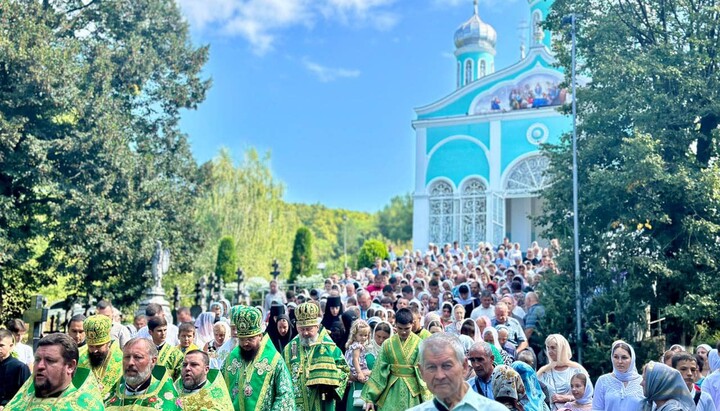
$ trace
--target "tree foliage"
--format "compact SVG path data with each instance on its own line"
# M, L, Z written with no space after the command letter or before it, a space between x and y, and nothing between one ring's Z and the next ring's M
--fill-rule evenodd
M720 173L716 162L720 116L719 40L718 10L712 1L641 0L637 1L555 0L548 26L567 40L569 27L561 25L561 16L582 12L586 14L579 24L577 47L580 73L592 79L587 86L578 90L578 157L581 272L584 307L583 327L594 344L588 346L588 358L598 360L597 367L608 366L606 349L613 339L623 338L633 342L642 337L647 326L645 308L650 307L651 318L666 317L663 327L669 340L689 344L700 326L719 327L717 313L720 308L719 248L715 247L720 237ZM560 238L564 248L558 262L565 273L572 273L572 219L571 144L567 135L559 145L544 148L552 163L549 172L554 185L543 193L546 214L541 223L550 224L548 236ZM555 42L560 64L570 73L569 41ZM559 287L544 295L553 304L560 304ZM574 328L566 326L557 330L571 336Z
M222 278L227 283L235 280L235 272L237 268L237 262L234 239L230 236L224 236L220 241L217 254L217 260L215 268L215 272L216 278Z
M238 266L242 268L248 277L261 276L269 279L273 259L277 258L281 266L288 267L291 253L291 243L287 233L293 233L298 225L297 219L290 208L282 199L284 188L273 176L270 165L270 154L266 153L262 157L253 149L247 149L240 164L235 164L229 151L224 148L215 159L202 167L206 175L208 189L195 202L195 221L210 244L216 244L222 236L228 235L237 240L235 247ZM195 269L197 276L214 271L216 251L215 247L205 247L200 254Z
M292 208L299 219L301 224L311 230L313 234L313 251L316 261L326 263L328 272L341 272L345 263L345 254L347 254L348 265L355 261L357 253L365 239L379 236L379 232L376 215L368 213L341 209L331 209L320 204L307 205L303 204L292 204Z
M0 310L4 315L17 315L29 296L58 276L68 277L68 286L80 295L111 298L121 307L137 300L146 281L155 241L161 239L174 255L172 270L189 272L200 241L192 229L192 199L201 189L196 180L197 167L191 155L186 137L178 131L179 110L195 107L203 98L210 83L199 76L207 57L207 48L194 48L189 41L188 30L173 0L134 2L88 2L69 0L34 2L0 0L0 213L0 237L2 284Z
M303 277L311 275L315 270L313 258L313 239L312 232L306 227L299 227L295 236L292 253L291 263L290 282L294 282L299 277Z
M376 258L385 259L388 257L388 250L386 245L383 241L375 239L371 239L364 242L358 253L358 259L357 266L358 268L367 267L374 267Z
M389 204L385 206L382 210L378 212L378 226L381 234L390 241L397 243L409 242L412 238L413 214L413 199L410 193L402 195L396 196L391 199Z

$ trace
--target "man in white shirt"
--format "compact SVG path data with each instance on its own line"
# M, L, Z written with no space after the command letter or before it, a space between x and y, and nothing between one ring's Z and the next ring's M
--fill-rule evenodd
M477 394L464 379L468 371L468 364L463 346L457 336L444 333L436 333L422 341L419 348L420 366L422 377L434 398L410 409L413 411L450 410L457 411L508 411L502 404Z
M480 295L481 306L475 308L471 313L471 319L476 320L482 316L487 316L491 320L495 318L495 307L493 304L494 300L493 299L492 292L488 290L483 290Z
M277 301L283 304L287 304L287 300L284 292L280 291L278 287L278 282L275 280L271 280L269 284L270 290L265 296L263 308L265 313L269 313L269 311L273 301Z
M178 327L168 321L166 342L167 343L174 347L179 345L178 335L179 331ZM157 316L165 318L163 307L156 303L151 303L146 306L145 312L148 322L153 317ZM153 340L146 325L138 331L135 337L137 337Z
M13 334L15 341L14 351L17 355L18 360L19 360L29 367L31 372L33 371L34 361L34 356L32 347L23 343L22 340L27 332L27 326L22 319L11 319L5 324L7 329Z

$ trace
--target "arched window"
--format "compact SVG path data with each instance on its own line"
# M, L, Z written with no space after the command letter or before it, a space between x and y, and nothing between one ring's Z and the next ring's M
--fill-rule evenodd
M487 217L487 209L486 188L480 179L470 179L463 186L461 192L461 242L463 246L468 245L473 249L477 248L478 243L485 240Z
M490 72L491 74L494 73L495 70L494 66L494 62L491 62L490 65Z
M533 44L539 44L542 40L543 33L542 24L542 19L541 12L536 10L533 14L532 19L532 40Z
M479 62L480 71L479 75L480 77L484 77L487 73L486 72L486 61L481 59Z
M541 155L537 155L523 160L518 163L509 171L506 186L506 192L514 194L536 194L548 185L545 176L545 172L549 165L549 159Z
M431 242L441 245L445 243L450 243L455 240L455 214L454 195L452 186L446 182L440 181L435 183L431 186L429 191L430 219L429 225Z
M473 64L472 60L467 60L465 64L465 86L473 81Z

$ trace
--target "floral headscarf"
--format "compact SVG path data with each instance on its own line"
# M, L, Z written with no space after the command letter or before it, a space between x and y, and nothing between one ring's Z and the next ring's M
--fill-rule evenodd
M644 410L649 411L653 409L653 403L657 401L664 401L672 399L678 401L682 410L687 411L694 410L695 406L694 401L680 373L676 370L663 364L655 362L649 362L644 370L645 384L644 391L646 396Z
M492 376L492 383L493 395L496 401L497 400L504 398L515 400L518 407L522 409L524 408L519 400L526 396L526 390L521 377L514 369L509 366L504 365L500 365L494 368Z

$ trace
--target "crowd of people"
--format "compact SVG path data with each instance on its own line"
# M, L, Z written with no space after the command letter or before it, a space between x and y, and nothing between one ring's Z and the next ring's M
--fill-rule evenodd
M47 334L34 351L22 342L27 327L20 319L10 320L0 332L0 411L45 409L192 410L481 410L556 411L597 410L720 411L720 349L703 344L690 351L675 344L661 358L638 368L632 342L616 341L607 356L613 371L594 380L573 357L570 345L563 335L550 333L543 324L542 294L535 289L545 276L557 273L553 257L559 249L554 241L545 249L534 243L525 250L507 240L497 247L482 243L476 248L430 244L426 251L407 252L376 260L374 266L330 276L319 289L282 291L274 280L259 306L232 305L226 300L217 301L194 319L186 307L177 311L177 325L172 323L160 305L152 304L130 324L124 325L109 301L100 301L90 317L76 316L69 321L66 333Z

